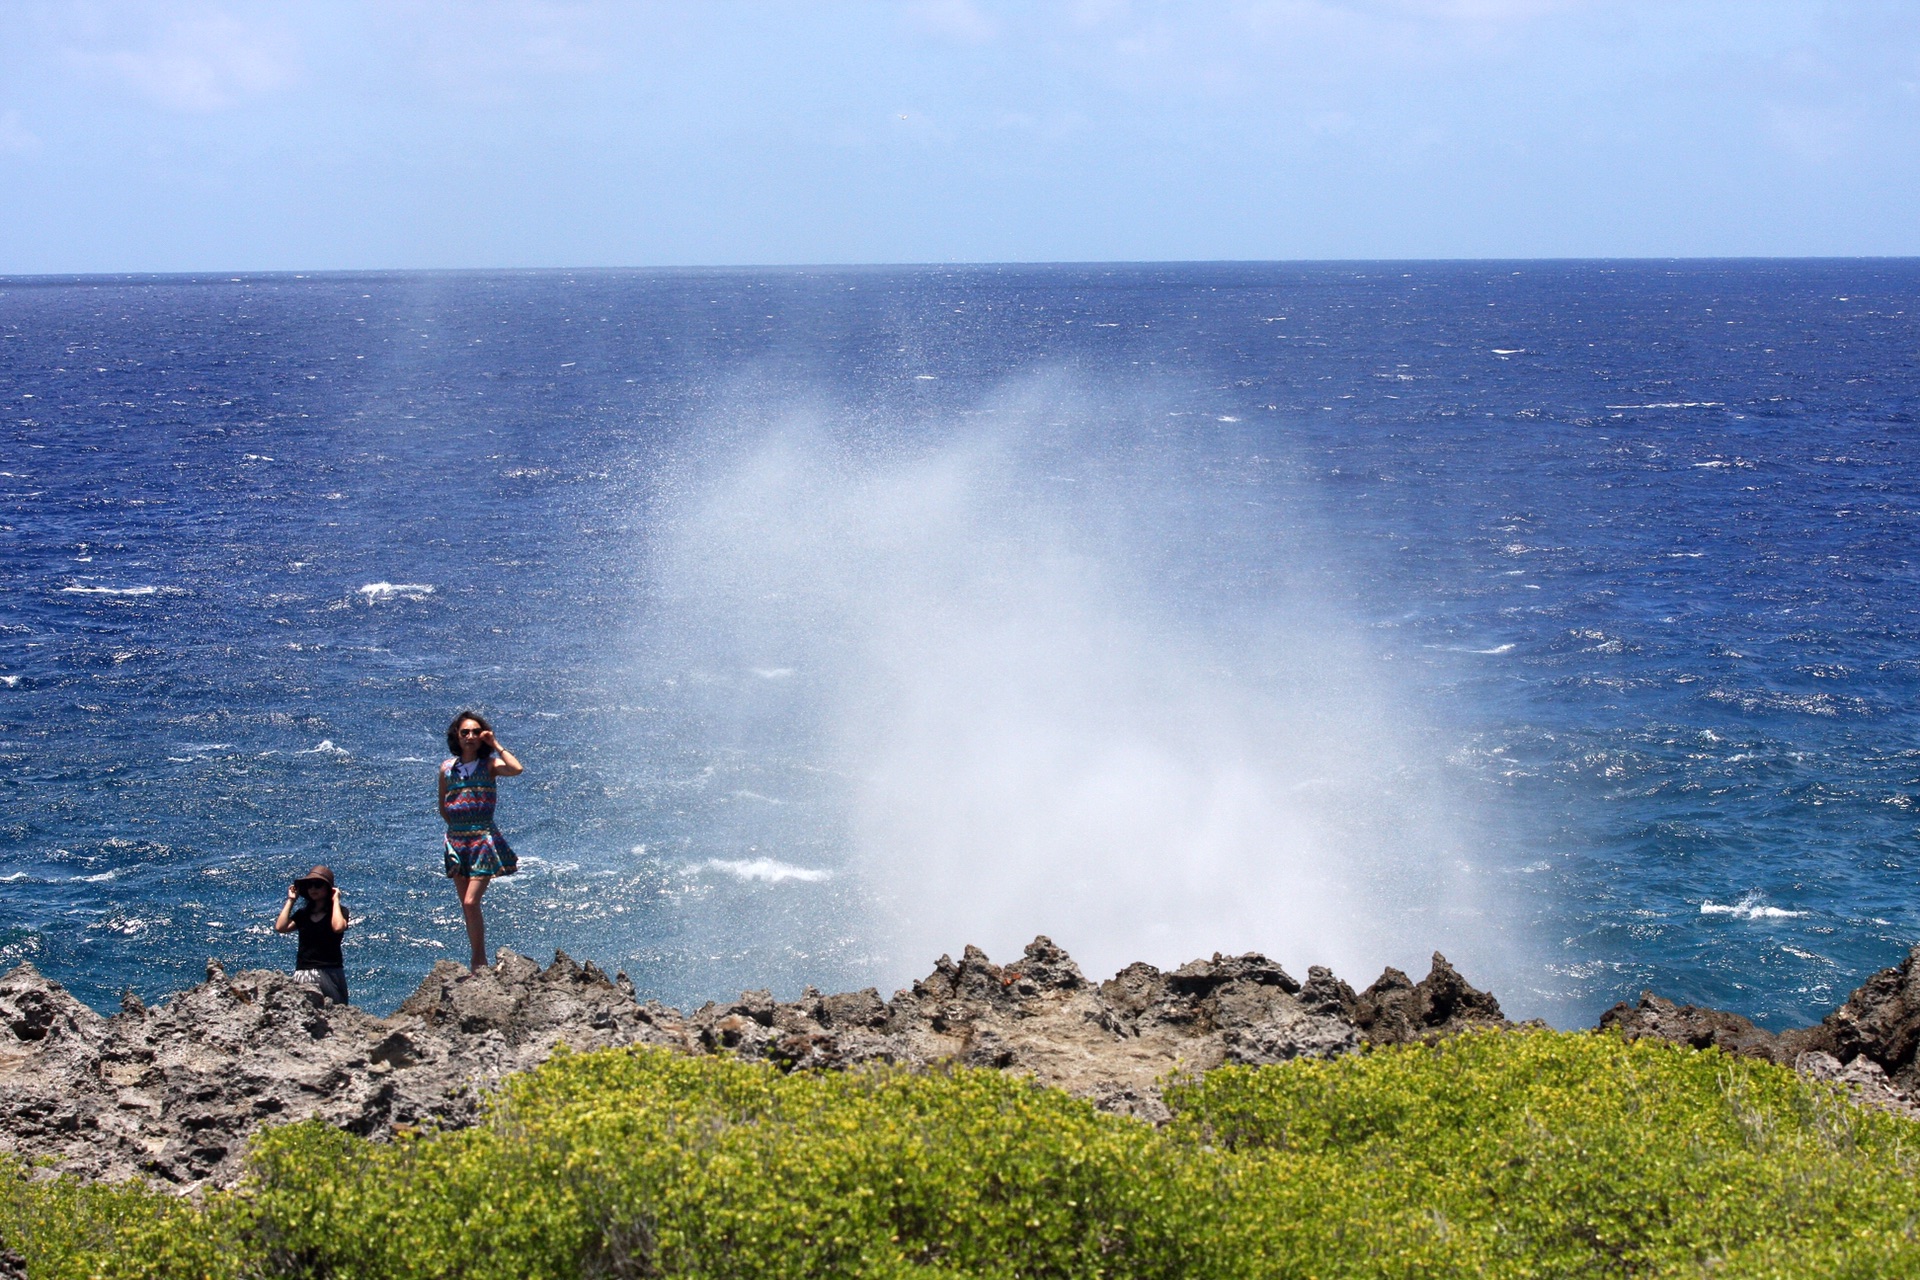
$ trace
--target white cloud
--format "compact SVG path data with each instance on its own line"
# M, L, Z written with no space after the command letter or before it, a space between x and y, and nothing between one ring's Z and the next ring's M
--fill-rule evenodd
M507 102L544 92L556 81L599 76L656 38L657 17L650 8L625 9L597 4L451 3L446 0L420 0L386 7L380 28L394 48L407 51L428 80L444 93L468 102Z
M1074 0L1067 8L1067 16L1074 25L1082 27L1094 27L1126 17L1131 10L1127 0Z
M1590 4L1592 0L1398 0L1384 7L1419 18L1476 23L1495 23L1525 21ZM1338 7L1373 9L1380 5L1338 5Z
M169 110L198 113L222 111L292 83L297 69L290 41L277 32L244 23L229 15L209 12L175 19L162 27L144 47L75 53L79 64L105 73L149 100Z
M1842 104L1798 105L1775 104L1768 113L1768 135L1776 146L1803 161L1821 163L1833 160L1853 149L1860 130L1859 113Z
M23 156L36 154L41 149L41 140L24 126L21 111L10 110L0 114L0 155L19 155Z
M966 43L983 44L992 40L999 34L1000 26L996 19L971 0L920 0L909 11L916 24L930 33Z

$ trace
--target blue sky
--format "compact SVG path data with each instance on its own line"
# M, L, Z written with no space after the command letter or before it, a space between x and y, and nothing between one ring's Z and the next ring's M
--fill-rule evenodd
M1780 3L1763 0L1123 0L678 3L66 3L8 0L0 8L0 273L960 261L1892 254L1920 253L1920 4L1890 0Z

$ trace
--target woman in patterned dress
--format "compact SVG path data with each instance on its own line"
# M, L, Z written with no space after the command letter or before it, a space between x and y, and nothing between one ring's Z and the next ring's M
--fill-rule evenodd
M455 755L441 764L439 772L439 811L447 826L445 846L445 872L453 881L462 906L471 950L471 970L486 968L485 932L481 901L493 877L514 874L518 860L493 821L496 798L495 779L523 773L522 764L497 742L487 721L477 713L462 712L449 727L446 741Z

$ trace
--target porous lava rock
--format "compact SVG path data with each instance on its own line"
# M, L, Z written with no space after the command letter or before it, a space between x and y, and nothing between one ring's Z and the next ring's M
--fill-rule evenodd
M1898 965L1875 972L1843 1004L1815 1026L1770 1033L1737 1014L1691 1005L1681 1005L1645 991L1636 1005L1618 1004L1602 1015L1599 1025L1632 1039L1649 1036L1701 1048L1715 1047L1736 1055L1767 1059L1815 1078L1843 1084L1863 1103L1920 1118L1920 985L1920 947L1914 947Z
M1879 1065L1898 1089L1910 1094L1920 1091L1920 1065L1916 1065L1916 1051L1920 1049L1920 947L1915 947L1899 964L1871 975L1841 1007L1826 1017L1818 1028L1819 1042L1809 1047L1829 1053L1845 1065L1864 1057Z
M1373 1044L1393 1044L1428 1041L1472 1028L1507 1025L1496 998L1471 986L1438 951L1433 953L1429 975L1416 984L1402 972L1389 966L1378 980L1354 999L1348 1016Z
M1089 1099L1102 1109L1155 1122L1167 1119L1162 1083L1222 1066L1336 1057L1372 1045L1424 1042L1472 1028L1509 1026L1494 996L1473 987L1438 953L1420 982L1391 967L1361 992L1318 965L1302 984L1264 955L1215 956L1166 971L1138 962L1094 984L1064 950L1040 936L1005 966L970 946L888 1000L874 989L827 995L810 988L788 1003L761 989L689 1014L637 996L630 980L558 953L548 967L506 951L479 973L442 961L388 1018L323 1000L316 989L274 970L231 973L210 960L206 981L150 1009L131 994L105 1018L25 963L0 978L0 1149L51 1161L54 1168L101 1178L145 1177L182 1188L230 1184L240 1175L247 1137L260 1126L311 1118L379 1140L406 1128L467 1126L503 1077L539 1065L557 1050L650 1044L686 1054L725 1053L798 1071L890 1062L913 1068L955 1063L1017 1071ZM1819 1026L1773 1034L1737 1015L1645 995L1604 1014L1600 1029L1772 1060L1844 1086L1865 1103L1920 1116L1920 947L1897 966L1875 974Z
M1758 1027L1742 1015L1693 1005L1681 1005L1645 990L1636 1004L1618 1003L1601 1015L1599 1029L1616 1031L1627 1039L1655 1038L1688 1045L1696 1049L1714 1047L1733 1055L1777 1061L1780 1053L1779 1037Z
M658 1006L641 1006L598 971L559 954L548 968L503 951L496 966L472 974L449 962L438 965L390 1019L322 1000L317 989L280 972L260 970L232 974L210 961L207 980L152 1009L130 999L112 1018L102 1018L27 964L0 978L0 1015L15 1032L12 1045L0 1037L0 1146L23 1155L52 1157L59 1168L110 1179L138 1175L185 1187L237 1178L247 1137L256 1126L315 1117L359 1135L388 1135L401 1126L459 1126L472 1122L480 1097L506 1074L538 1065L562 1042L583 1049L630 1043L688 1044L679 1016Z
M685 1014L654 1001L639 1002L630 981L559 953L547 967L507 951L478 973L444 961L385 1019L325 1001L314 988L273 970L230 974L210 961L206 981L151 1009L130 997L113 1017L102 1017L26 964L0 979L0 1147L93 1178L143 1176L183 1188L231 1184L241 1173L246 1139L258 1126L312 1118L380 1139L404 1128L465 1126L503 1076L535 1067L563 1044L579 1050L637 1044L766 1060L786 1070L833 1069L878 1062L923 1067L951 1062L1016 1071L1090 1099L1102 1109L1158 1122L1169 1115L1159 1090L1166 1079L1231 1063L1258 1064L1350 1054L1366 1044L1429 1038L1476 1025L1505 1025L1495 999L1471 987L1437 954L1429 976L1416 985L1393 969L1360 995L1323 968L1312 968L1305 987L1266 956L1215 956L1166 972L1138 963L1095 985L1064 950L1040 936L1005 966L971 945L887 1001L874 989L825 996L810 988L790 1003L759 990Z

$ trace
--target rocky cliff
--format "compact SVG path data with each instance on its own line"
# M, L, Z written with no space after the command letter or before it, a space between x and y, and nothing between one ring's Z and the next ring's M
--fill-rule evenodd
M1737 1014L1689 1005L1680 1005L1646 991L1636 1004L1619 1003L1602 1015L1598 1026L1634 1038L1651 1036L1703 1048L1711 1046L1733 1054L1769 1060L1813 1076L1843 1083L1867 1104L1920 1118L1920 947L1916 947L1897 965L1872 974L1843 1004L1815 1026L1770 1033Z
M1068 954L1042 936L1006 966L970 946L958 962L943 956L926 978L884 1000L875 989L780 1002L762 990L688 1014L636 996L628 980L557 954L549 967L505 951L479 974L442 961L389 1018L322 1001L314 989L274 970L229 974L212 962L205 982L152 1009L130 997L113 1017L102 1017L26 964L0 979L0 1148L93 1177L147 1176L188 1189L237 1179L247 1136L259 1125L313 1117L366 1136L472 1123L484 1095L505 1075L537 1066L563 1044L579 1050L637 1044L769 1060L784 1070L829 1069L876 1061L921 1067L946 1062L1021 1071L1115 1111L1155 1121L1167 1116L1158 1085L1169 1073L1341 1054L1507 1023L1494 996L1474 988L1438 953L1420 982L1392 968L1361 992L1316 965L1303 983L1260 954L1197 960L1169 972L1135 963L1103 983L1089 981ZM1600 1028L1768 1059L1850 1086L1865 1102L1920 1116L1920 947L1897 967L1877 973L1819 1026L1774 1035L1726 1012L1675 1004L1650 993L1606 1012Z
M974 947L886 1001L874 989L779 1002L763 990L689 1014L635 997L630 982L559 954L547 968L504 950L492 968L475 973L443 961L389 1018L320 1001L316 990L275 971L227 972L210 962L207 981L151 1009L131 999L105 1019L26 964L0 979L0 1148L54 1160L60 1168L96 1177L145 1175L184 1187L229 1183L239 1175L246 1137L259 1125L316 1116L355 1133L378 1137L408 1126L459 1126L472 1122L482 1096L505 1075L536 1066L563 1044L582 1050L635 1043L767 1059L790 1071L882 1062L921 1066L951 1061L1027 1072L1112 1110L1154 1120L1166 1116L1157 1083L1170 1072L1343 1054L1370 1043L1395 1043L1505 1022L1495 998L1472 987L1437 953L1430 973L1417 983L1393 968L1360 993L1320 967L1302 983L1259 954L1195 961L1170 972L1136 963L1103 983L1090 982L1065 951L1038 937L1013 964L997 965Z

